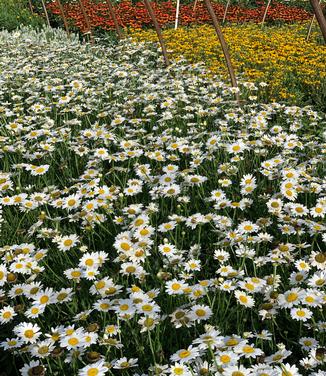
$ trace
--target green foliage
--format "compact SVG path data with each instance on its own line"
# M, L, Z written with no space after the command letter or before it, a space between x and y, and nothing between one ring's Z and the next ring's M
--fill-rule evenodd
M24 0L0 0L0 29L13 30L22 25L26 26L30 25L34 28L40 27L44 23L43 19L39 16L30 12L28 5L28 1Z

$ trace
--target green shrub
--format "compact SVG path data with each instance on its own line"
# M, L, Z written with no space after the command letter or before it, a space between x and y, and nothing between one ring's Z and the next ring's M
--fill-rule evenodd
M40 27L44 22L40 16L30 12L27 0L0 0L0 29L13 30L22 25L30 25L33 27Z

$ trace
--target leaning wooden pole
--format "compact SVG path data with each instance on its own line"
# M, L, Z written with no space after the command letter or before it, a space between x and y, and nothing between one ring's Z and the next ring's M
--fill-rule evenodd
M224 36L220 27L218 23L217 18L211 3L210 0L204 0L207 9L213 22L214 27L222 48L225 59L229 74L231 82L233 87L238 88L238 86L236 78L232 64L230 54ZM240 97L238 92L237 91L235 95L239 104L240 101Z
M175 27L176 30L178 27L179 18L180 8L180 0L177 0L176 9Z
M108 5L109 10L111 18L113 19L114 25L119 39L122 39L123 37L123 35L118 22L114 8L111 2L111 0L107 0L106 2Z
M151 18L155 28L161 47L164 60L165 64L168 65L169 65L169 61L165 44L163 38L161 30L159 25L152 7L149 0L144 0L144 3Z
M64 25L66 32L68 35L69 37L70 32L66 16L65 17L65 12L63 6L61 2L61 0L56 0L58 4L61 15Z
M326 21L320 2L319 4L319 0L310 0L311 5L314 11L314 13L318 22L325 42L326 44Z
M50 23L48 14L44 0L41 0L42 5L46 20L48 27L50 27Z
M31 0L28 0L30 10L33 14L33 6Z
M81 10L83 14L83 16L85 20L89 35L90 35L90 40L91 44L94 44L94 38L93 36L91 24L87 13L85 8L83 4L83 0L78 0Z
M307 43L309 41L312 30L313 25L316 18L314 14L311 20L307 34L306 39Z
M230 5L231 0L228 0L226 5L223 17L223 22L222 20L223 24L225 22L228 10L228 9Z
M268 0L268 2L265 9L263 17L261 24L263 25L265 22L269 8L271 4L271 0Z

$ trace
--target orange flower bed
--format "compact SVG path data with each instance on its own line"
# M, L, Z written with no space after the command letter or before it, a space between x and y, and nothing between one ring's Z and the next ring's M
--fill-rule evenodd
M133 4L129 1L123 1L114 7L120 26L125 27L139 28L152 25L152 22L142 1ZM312 17L310 13L301 8L288 6L278 3L274 3L269 9L267 16L266 21L281 21L285 22L304 21ZM109 12L108 5L104 3L97 3L90 0L82 0L87 11L92 26L101 28L105 30L110 30L114 28L114 24ZM238 6L231 6L228 11L226 19L231 22L261 22L266 6L264 3L260 3L256 8L245 8ZM209 23L210 19L209 15L205 7L202 3L198 3L195 12L193 9L193 4L181 5L179 20L180 25L198 24ZM153 1L152 5L159 23L163 26L174 24L175 19L175 4L171 0L158 3ZM64 9L68 19L83 32L87 31L87 26L80 8L77 3L73 4L65 4ZM217 17L222 20L225 8L223 4L214 3L213 6ZM53 14L60 15L60 11L57 3L53 2L48 7Z

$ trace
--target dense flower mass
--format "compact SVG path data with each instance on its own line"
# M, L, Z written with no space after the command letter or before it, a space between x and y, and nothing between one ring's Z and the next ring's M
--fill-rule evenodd
M125 0L118 3L114 8L119 22L122 27L129 27L138 28L152 25L152 21L142 1L133 2ZM311 14L302 8L291 5L287 5L277 2L273 2L267 13L266 21L281 21L286 22L303 21L311 19ZM93 28L97 27L106 30L114 29L114 24L110 14L108 6L105 1L82 0ZM265 2L260 2L256 7L252 8L246 7L239 5L231 5L227 10L226 20L232 22L245 22L250 21L258 23L262 21L266 6ZM199 24L212 22L203 2L198 2L194 8L194 1L184 5L181 1L179 21L181 25ZM156 16L161 26L167 25L171 25L175 22L176 6L176 2L168 1L154 2L152 4ZM76 26L83 31L87 31L87 24L78 3L65 3L64 10L68 19ZM213 3L214 10L218 18L222 21L225 11L225 4L221 3ZM58 4L55 1L47 5L53 14L61 15Z
M82 45L72 37L68 39L63 33L47 30L39 34L24 29L13 33L0 32L0 305L0 347L8 356L12 355L21 375L183 375L246 376L263 375L324 375L325 359L324 338L326 325L323 309L326 300L325 211L325 118L311 108L257 103L254 98L259 87L247 82L240 83L241 94L249 93L246 103L240 106L233 100L234 90L215 77L209 79L202 64L188 65L184 61L175 62L166 70L154 46L126 41L112 47Z
M313 33L309 42L305 41L308 25L286 25L263 28L259 25L249 23L241 25L232 25L223 27L223 32L227 41L236 73L244 75L245 79L252 81L264 81L269 83L267 93L269 98L273 100L295 99L299 100L304 88L314 93L326 79L326 48L317 42L319 31ZM163 35L168 48L174 57L183 56L188 60L192 62L204 61L212 72L226 77L227 72L221 48L213 27L206 25L196 27L164 30ZM130 35L139 41L157 41L155 30L132 30Z

